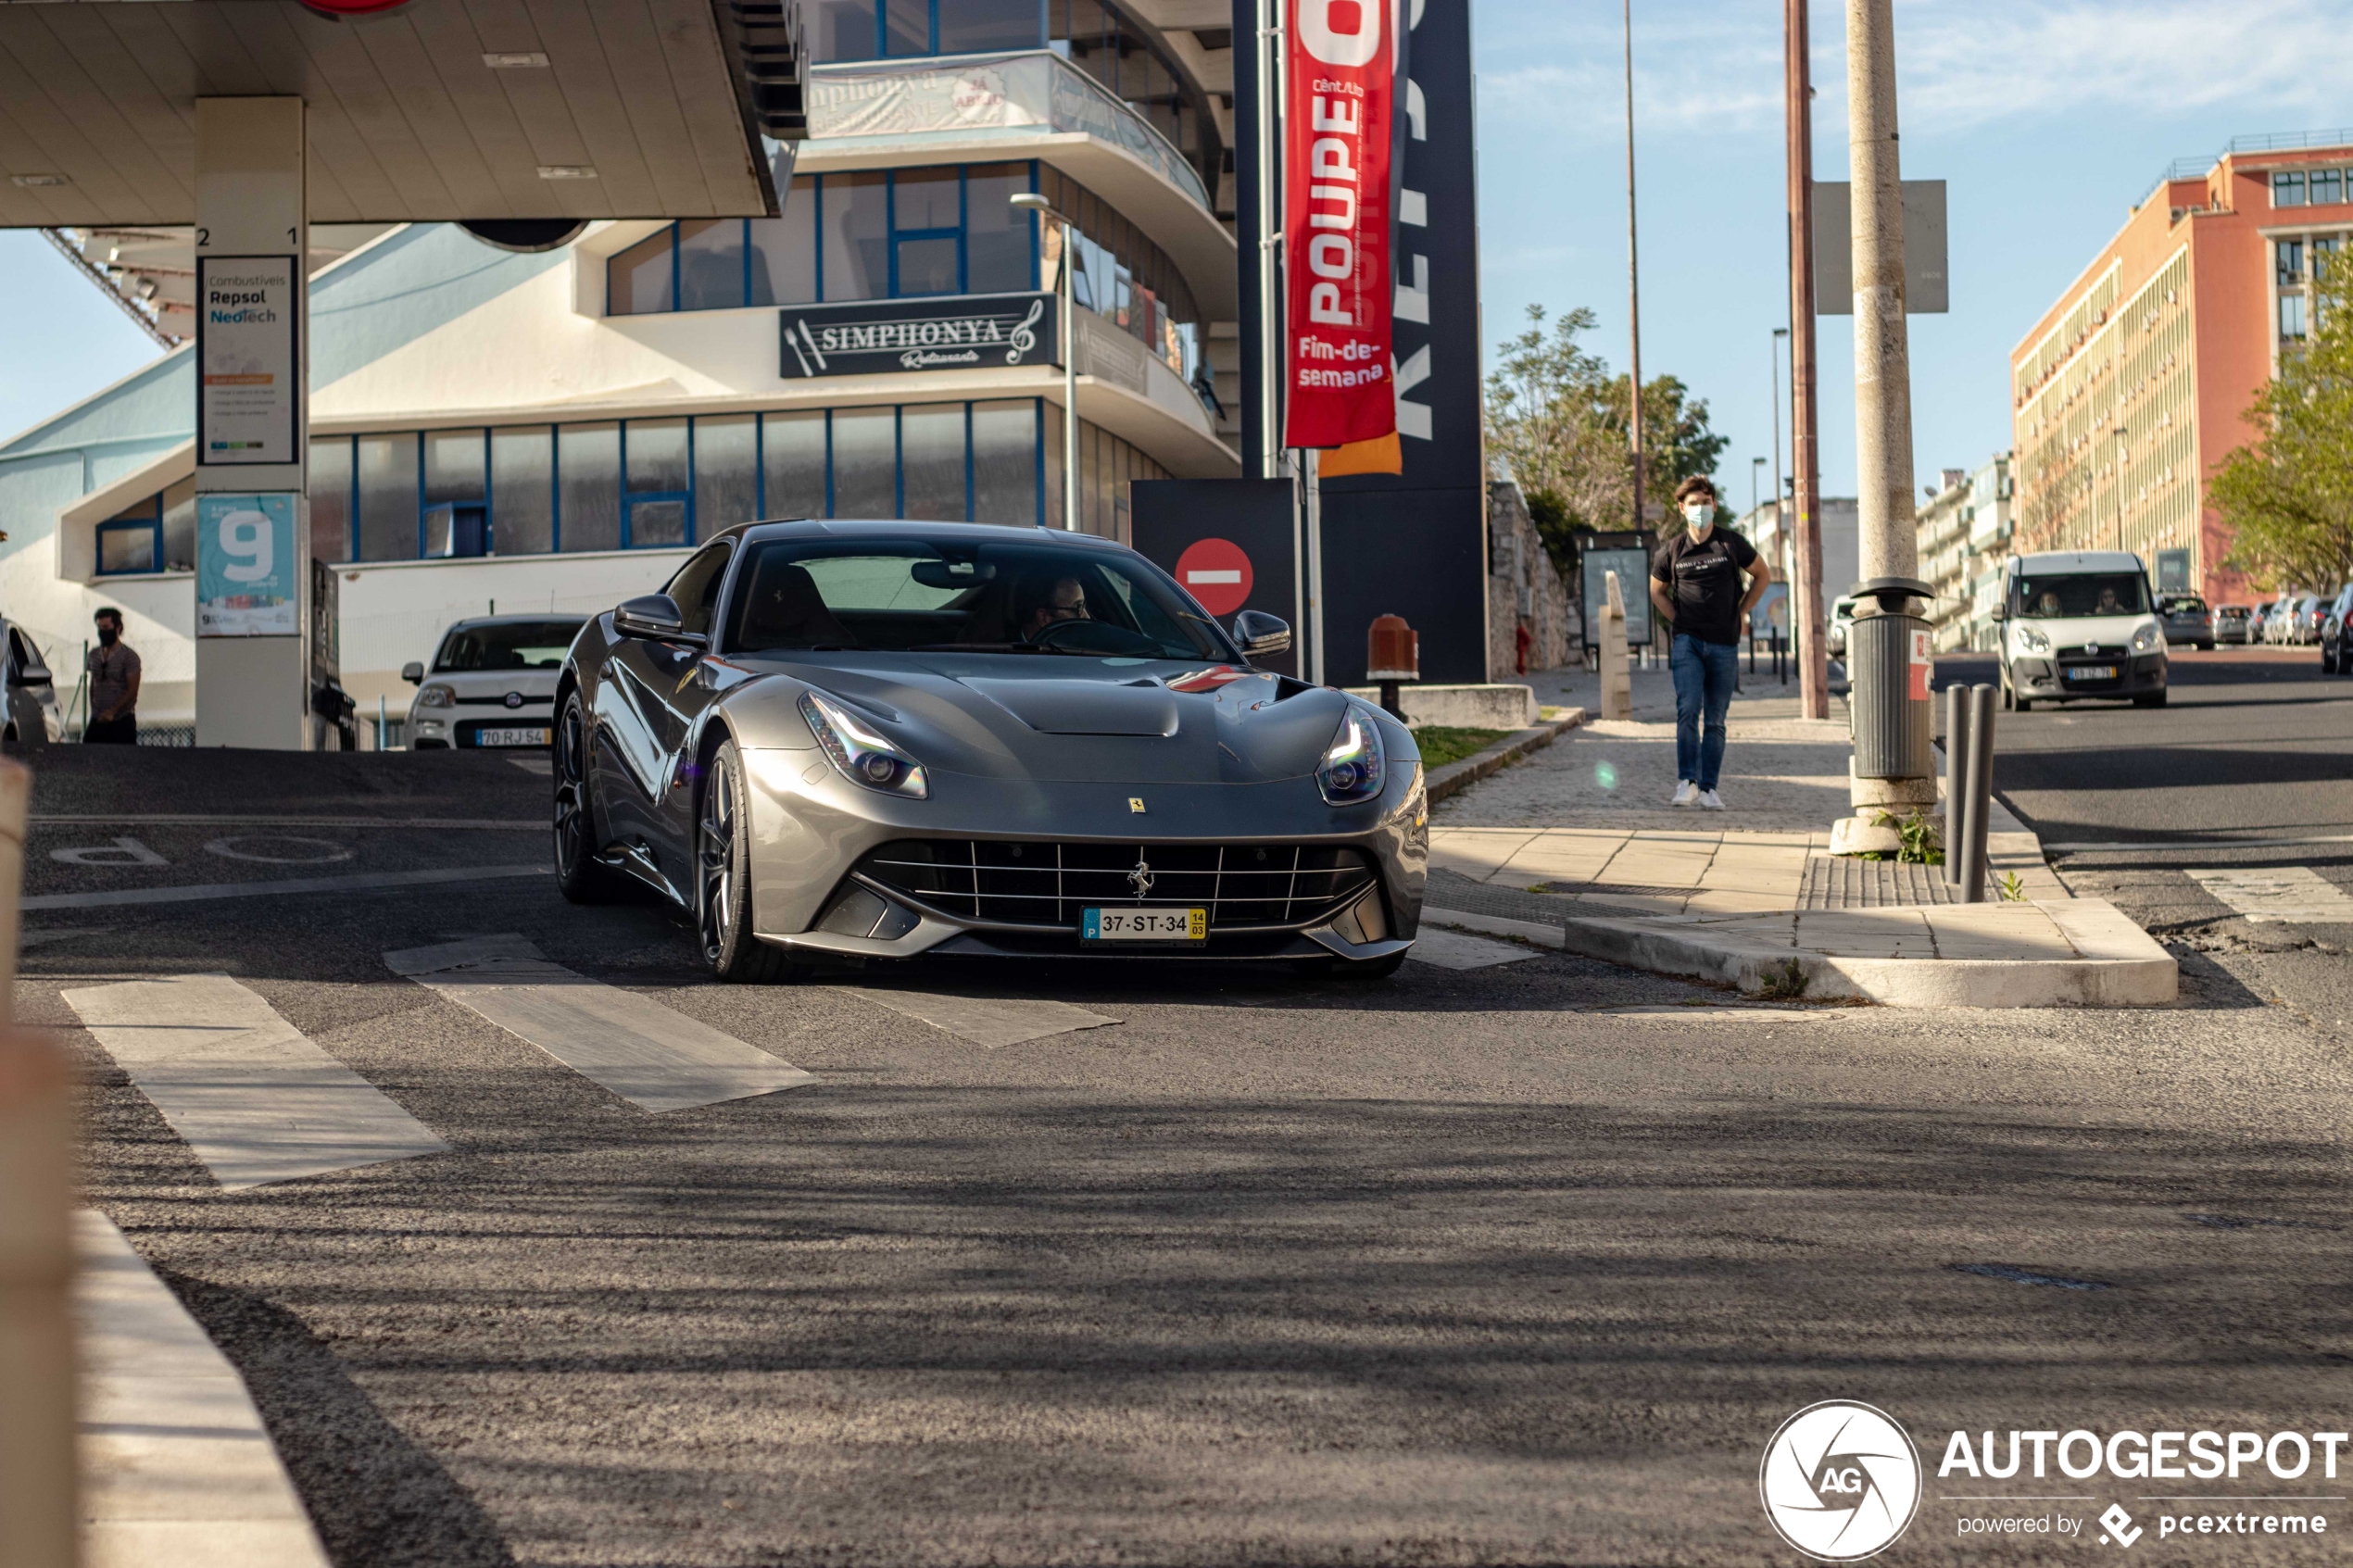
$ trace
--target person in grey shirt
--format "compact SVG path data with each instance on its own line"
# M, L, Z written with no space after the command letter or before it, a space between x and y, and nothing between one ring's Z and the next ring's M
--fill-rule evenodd
M136 652L121 640L123 619L120 609L106 606L94 616L99 646L87 654L86 667L90 682L89 718L82 736L84 744L136 745L136 704L141 684L141 660Z

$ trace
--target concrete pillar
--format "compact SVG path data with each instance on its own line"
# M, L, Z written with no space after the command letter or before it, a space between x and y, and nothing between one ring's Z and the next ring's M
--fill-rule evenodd
M1855 354L1856 380L1857 487L1860 579L1918 578L1918 564L1906 308L1904 241L1891 0L1847 0ZM1826 592L1843 593L1848 585L1825 583Z
M197 493L196 744L284 749L310 749L321 728L309 715L309 565L307 484L308 320L305 105L298 97L197 99L195 135L198 399L195 484Z

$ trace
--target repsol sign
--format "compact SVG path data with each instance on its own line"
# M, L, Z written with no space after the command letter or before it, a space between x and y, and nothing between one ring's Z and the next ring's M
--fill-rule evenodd
M1058 362L1056 297L1047 292L793 306L780 311L781 374L785 379L1037 365Z

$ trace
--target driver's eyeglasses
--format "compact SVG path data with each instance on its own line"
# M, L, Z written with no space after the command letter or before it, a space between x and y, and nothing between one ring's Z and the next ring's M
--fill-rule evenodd
M1051 604L1046 607L1051 619L1059 620L1085 618L1087 607L1083 598L1068 605Z

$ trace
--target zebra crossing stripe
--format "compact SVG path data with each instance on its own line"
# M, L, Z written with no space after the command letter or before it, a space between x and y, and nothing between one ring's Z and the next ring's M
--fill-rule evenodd
M448 1146L394 1101L308 1039L255 992L226 974L206 972L67 990L62 995L94 1037L225 1188L240 1188L445 1151Z
M504 935L385 953L386 965L533 1045L615 1095L651 1112L682 1110L792 1088L815 1081L812 1074L645 996L599 983L549 960L520 935Z

